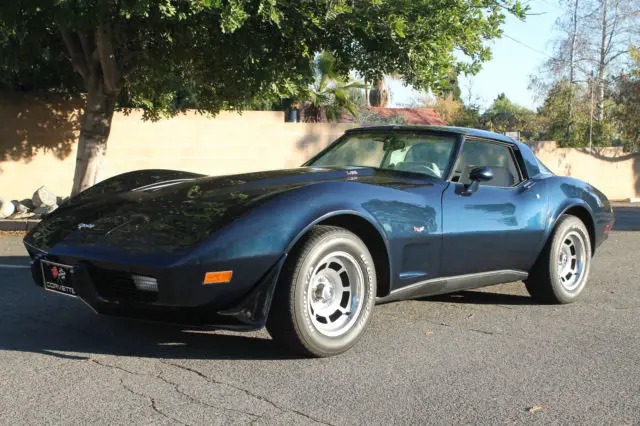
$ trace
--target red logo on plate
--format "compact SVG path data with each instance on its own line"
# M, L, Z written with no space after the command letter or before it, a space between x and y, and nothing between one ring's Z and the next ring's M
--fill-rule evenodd
M57 266L56 268L55 266L51 268L51 272L53 279L55 279L57 280L59 274L58 271Z

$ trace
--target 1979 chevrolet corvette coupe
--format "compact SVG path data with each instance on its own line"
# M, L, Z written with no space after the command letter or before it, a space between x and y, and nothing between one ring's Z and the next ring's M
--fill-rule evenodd
M553 175L525 145L501 135L477 130L442 127L371 127L351 130L300 168L217 177L167 170L142 170L110 178L73 197L30 232L23 241L32 259L32 272L36 283L49 291L80 298L98 313L166 322L250 330L266 326L273 338L295 351L312 356L329 356L345 351L357 341L370 320L374 304L452 292L523 279L531 296L544 303L569 303L577 299L587 282L594 251L607 237L614 221L611 205L602 193L583 181Z

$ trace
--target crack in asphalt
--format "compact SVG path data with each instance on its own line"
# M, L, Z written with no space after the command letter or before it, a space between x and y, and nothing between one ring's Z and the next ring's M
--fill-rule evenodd
M153 411L166 418L173 421L183 425L187 426L187 424L176 418L164 412L158 408L156 400L152 397L136 391L130 387L125 384L123 379L119 378L120 385L127 391L134 395L148 399L150 403L150 407ZM95 362L104 367L109 367L109 366ZM127 371L122 369L120 370Z
M127 369L117 365L108 364L91 357L88 361L105 368L118 370L131 375L155 378L164 382L173 387L174 391L185 398L191 403L247 416L251 418L251 424L255 424L268 416L251 413L236 409L216 406L196 398L181 389L180 384L172 381L163 376L163 371L161 370L155 375L136 372ZM159 360L160 364L183 370L196 375L209 383L230 388L239 391L252 398L265 402L278 411L278 415L270 417L275 418L289 412L299 415L319 424L330 426L332 425L314 418L298 410L283 408L272 401L260 395L238 386L212 378L195 369L178 364L165 361ZM156 400L149 396L133 390L120 378L120 383L123 388L133 394L149 399L151 403L151 408L159 414L165 417L185 425L187 424L172 417L160 410L157 406Z
M227 411L244 415L251 417L253 419L260 418L263 416L231 408L215 406L192 396L179 388L180 385L162 376L163 372L159 371L156 375L141 373L129 370L120 366L109 364L103 362L92 358L88 360L102 367L119 370L128 374L143 377L156 378L172 386L175 392L185 397L189 403L205 406L218 410ZM157 405L155 399L141 393L137 392L125 385L121 378L120 380L122 386L127 390L137 395L143 396L150 399L152 403L152 408L160 413L173 420L179 421L180 420L174 419L157 409Z
M501 333L495 332L479 329L475 329L469 328L468 331L471 331L488 335L502 334Z
M214 384L223 385L242 392L248 396L265 402L269 404L282 413L291 412L306 418L312 421L323 425L332 426L331 424L317 419L307 414L295 409L290 409L284 408L263 396L252 392L239 386L229 383L220 381L204 374L198 370L178 364L166 361L160 360L160 363L171 366L193 373L207 381Z

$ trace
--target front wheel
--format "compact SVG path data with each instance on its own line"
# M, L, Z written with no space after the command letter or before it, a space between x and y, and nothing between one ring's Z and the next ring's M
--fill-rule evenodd
M277 286L266 327L274 340L299 353L320 357L339 354L353 346L362 334L371 316L376 294L376 274L372 256L363 241L347 229L329 226L315 226L291 253Z
M548 242L525 282L527 289L531 296L542 302L549 303L560 303L564 304L573 302L578 298L585 286L590 272L592 250L589 234L583 222L575 216L566 215L560 218Z

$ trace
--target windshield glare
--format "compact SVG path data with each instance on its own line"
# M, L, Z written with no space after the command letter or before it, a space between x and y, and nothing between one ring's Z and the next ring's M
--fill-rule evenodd
M445 178L456 143L456 138L452 136L431 135L422 133L401 132L392 134L376 133L359 133L345 136L341 139L328 150L306 165L311 166L336 166L340 167L351 166L361 166L418 173L440 178Z

